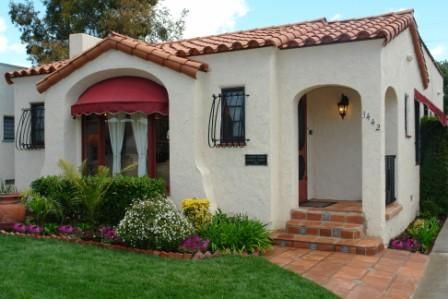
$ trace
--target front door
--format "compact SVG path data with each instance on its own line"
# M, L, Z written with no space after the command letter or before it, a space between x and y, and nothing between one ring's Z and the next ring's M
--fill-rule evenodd
M307 110L306 106L307 100L305 95L300 99L298 107L298 121L299 143L298 147L299 163L298 167L299 171L299 204L304 202L308 200L307 183Z

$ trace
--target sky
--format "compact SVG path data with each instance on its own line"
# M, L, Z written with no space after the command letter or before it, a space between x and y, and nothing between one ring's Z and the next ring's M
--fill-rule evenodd
M190 10L186 20L186 29L183 37L191 37L207 35L231 31L270 26L315 19L325 17L329 20L334 20L374 15L411 8L415 9L415 16L423 39L437 60L443 60L448 59L448 27L445 21L448 10L448 1L444 0L317 0L311 1L299 0L163 0L159 2L170 9L174 16L178 15L183 8ZM0 62L24 66L30 65L25 51L25 47L20 41L20 32L10 21L8 13L9 0L0 0ZM33 0L37 8L44 11L40 0Z

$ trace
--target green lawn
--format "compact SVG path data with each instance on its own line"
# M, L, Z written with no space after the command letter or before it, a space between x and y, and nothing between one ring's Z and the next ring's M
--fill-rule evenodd
M102 298L226 298L337 298L333 294L309 281L270 263L261 257L223 257L200 261L170 260L152 256L108 250L49 240L39 240L6 236L0 236L0 298L12 299L17 298L75 298L79 299Z

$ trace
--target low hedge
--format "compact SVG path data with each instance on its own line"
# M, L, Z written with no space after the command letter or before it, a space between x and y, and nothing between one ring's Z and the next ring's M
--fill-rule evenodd
M422 157L421 166L420 199L421 209L422 213L436 216L448 214L448 132L447 128L442 126L436 118L424 118L422 121Z
M156 196L165 194L165 186L162 180L145 177L115 176L110 178L111 182L110 186L107 191L98 213L96 217L98 224L111 225L115 227L124 216L126 208L130 206L134 201L146 198L151 198ZM46 176L38 179L32 182L31 187L33 191L43 196L54 198L63 206L64 221L68 223L77 222L82 222L85 218L85 211L81 204L73 200L75 191L75 187L67 180L59 176ZM89 177L89 179L95 179L95 177Z

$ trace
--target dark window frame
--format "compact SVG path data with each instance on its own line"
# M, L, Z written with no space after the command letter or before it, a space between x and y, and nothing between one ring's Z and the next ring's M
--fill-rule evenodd
M404 103L404 110L405 128L405 137L407 138L411 138L412 136L409 131L409 111L410 113L409 104L409 95L407 94L405 94Z
M31 115L31 128L30 135L31 143L33 147L39 147L43 148L45 145L45 107L44 103L31 103L30 111Z
M3 141L6 142L14 142L15 138L15 117L10 115L4 115L3 118ZM7 120L11 121L12 119L12 134L11 136L10 128L8 129L6 124L7 124ZM7 128L8 130L7 132Z
M245 104L246 100L245 87L233 87L231 88L223 88L221 91L221 118L220 141L220 145L246 145L246 109ZM239 119L235 121L235 116L238 110L236 109L241 109L239 113L240 115ZM229 116L229 108L234 109L233 116ZM239 130L237 134L235 134L235 126L237 123L239 126ZM234 97L237 97L238 103L229 103L229 101L235 101Z
M415 141L415 157L416 165L420 165L421 159L421 106L420 102L416 99L414 99L414 113Z

